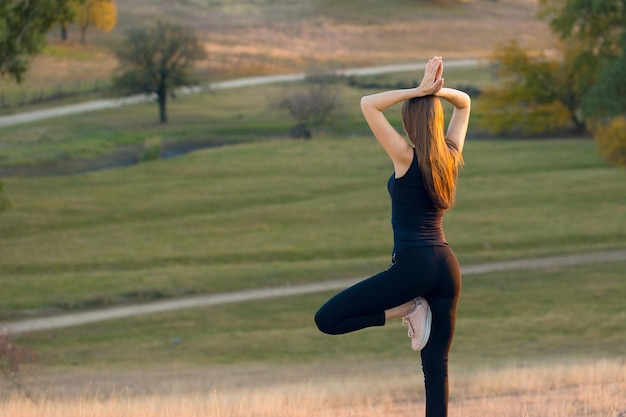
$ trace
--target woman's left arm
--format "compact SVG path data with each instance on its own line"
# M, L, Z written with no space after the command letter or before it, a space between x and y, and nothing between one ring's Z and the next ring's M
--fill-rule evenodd
M436 93L437 96L451 103L454 107L453 113L449 123L446 135L446 139L454 143L458 151L462 153L469 123L471 103L471 99L469 95L459 90L447 88L443 88Z

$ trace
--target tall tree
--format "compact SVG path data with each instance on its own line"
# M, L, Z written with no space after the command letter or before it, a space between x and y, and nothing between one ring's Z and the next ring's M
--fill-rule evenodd
M10 76L17 82L21 82L23 75L27 70L30 57L40 52L45 45L45 34L55 23L63 19L66 14L71 12L69 7L68 0L0 0L0 76Z
M557 59L549 59L542 55L531 55L514 42L496 49L493 59L499 67L498 73L504 80L501 87L484 90L481 105L489 115L478 123L494 133L515 132L524 134L541 133L566 129L570 126L579 134L586 129L585 118L581 111L581 100L588 87L588 83L595 71L593 61L589 62L584 59L585 55L580 49L573 45L562 45L561 57Z
M86 0L67 0L69 5L66 12L62 14L59 19L60 32L60 36L61 40L65 41L69 38L68 31L68 25L76 21L76 14L80 8L84 4Z
M621 54L607 61L600 69L596 82L588 89L588 93L584 96L582 104L584 112L591 117L610 118L619 115L626 115L626 32L622 36L621 46L622 50Z
M189 30L181 26L164 22L158 22L154 27L146 29L134 29L128 32L126 39L115 51L119 64L117 74L114 78L114 84L119 91L125 93L139 93L156 94L159 107L159 119L161 123L167 123L167 98L174 88L193 83L191 72L194 62L205 58L206 52L197 37Z
M81 39L80 37L81 43L85 43L87 30L91 27L95 27L105 32L109 32L117 25L117 6L113 0L86 0L81 3L77 3L78 7L76 14L76 21L80 27Z
M620 51L621 34L626 30L626 0L540 0L540 16L549 19L552 30L564 39L576 39L582 42L586 49L596 54L611 57Z
M582 98L582 108L586 117L593 119L593 133L602 155L611 163L626 166L626 135L623 131L625 124L626 98L626 0L539 0L543 16L549 18L551 27L562 39L573 40L583 45L585 49L587 62L594 63L596 71Z
M601 115L605 117L623 113L626 108L624 97L626 66L626 0L540 0L540 16L548 19L553 32L560 36L562 41L561 56L556 59L543 56L532 56L515 44L501 47L495 52L495 61L499 64L500 72L507 81L501 88L486 90L484 104L490 114L483 124L497 132L516 130L526 133L548 131L563 126L567 119L579 133L587 129L589 119Z

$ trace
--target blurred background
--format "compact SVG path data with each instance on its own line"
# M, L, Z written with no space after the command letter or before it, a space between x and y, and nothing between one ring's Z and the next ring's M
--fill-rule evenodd
M539 415L622 416L626 371L624 366L626 239L625 1L525 0L408 0L335 2L324 0L132 0L0 0L0 392L7 415L30 416L88 405L93 415L157 415L170 406L172 415L350 415L401 414L424 404L419 363L399 322L336 338L319 334L311 317L335 290L387 267L392 244L385 180L393 168L361 118L359 97L387 89L413 87L420 81L425 62L434 55L443 55L446 86L462 89L472 96L472 116L455 209L446 214L444 230L464 269L464 284L451 360L455 415ZM248 290L252 298L165 311L168 302L210 298ZM329 286L288 296L261 298L255 289L297 289L320 282ZM95 312L104 314L88 324L65 324L56 320ZM134 306L151 306L150 314L118 313ZM120 392L125 391L135 407L121 412ZM399 107L388 111L389 120L401 130ZM113 402L98 405L97 392ZM388 382L362 386L375 378Z

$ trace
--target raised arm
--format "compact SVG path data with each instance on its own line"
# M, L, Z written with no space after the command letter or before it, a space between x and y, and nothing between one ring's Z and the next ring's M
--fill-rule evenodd
M455 144L460 152L462 152L469 123L471 100L468 94L458 90L449 88L441 88L435 95L451 103L454 107L453 113L449 123L446 135L446 139Z
M413 150L406 141L387 120L383 114L384 110L398 103L411 98L432 95L441 89L443 85L442 72L443 68L441 57L434 57L427 63L423 79L419 86L414 88L389 91L361 97L361 110L372 132L392 160L397 171L403 166L411 163Z

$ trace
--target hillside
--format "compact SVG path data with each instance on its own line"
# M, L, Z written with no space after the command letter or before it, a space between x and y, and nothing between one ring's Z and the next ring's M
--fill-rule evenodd
M105 86L116 64L110 48L121 40L127 29L164 19L192 27L204 42L210 57L198 67L199 76L204 79L230 78L241 75L277 73L351 66L362 66L409 62L439 54L446 58L487 57L498 43L514 39L527 47L537 49L549 48L554 39L546 23L537 19L537 0L470 0L462 2L447 0L427 2L411 0L334 2L326 0L259 0L255 1L140 0L131 2L118 2L118 26L109 34L90 29L85 46L78 43L78 28L70 26L70 40L62 43L55 27L48 36L48 46L42 55L34 59L24 83L18 87L8 80L0 80L0 88L9 104L20 99L19 93L64 88L93 88L95 82Z

